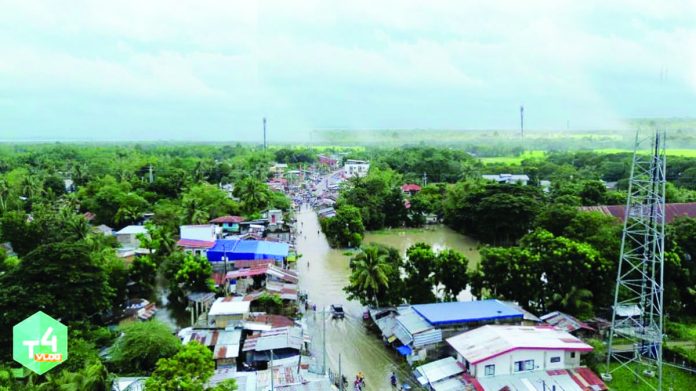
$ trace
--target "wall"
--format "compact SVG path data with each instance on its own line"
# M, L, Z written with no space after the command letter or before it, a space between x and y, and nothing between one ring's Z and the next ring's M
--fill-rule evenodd
M188 226L180 226L180 238L183 239L197 240L208 241L215 241L216 237L215 232L215 225L196 225L194 226L190 225Z
M515 374L520 372L514 372L514 362L519 361L534 360L535 371L542 370L563 369L580 367L580 352L576 352L574 360L570 358L572 352L568 352L557 350L516 350L477 364L471 368L473 377L485 377L485 366L490 365L495 365L495 376ZM560 362L556 363L551 363L551 357L560 357ZM462 362L462 358L459 354L457 359Z

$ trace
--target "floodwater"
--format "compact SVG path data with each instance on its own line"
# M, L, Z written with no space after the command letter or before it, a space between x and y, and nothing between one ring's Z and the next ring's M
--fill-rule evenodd
M310 209L304 209L296 214L298 232L296 245L298 253L303 255L298 261L298 267L300 278L300 289L308 293L309 301L317 305L317 315L310 310L306 316L313 342L313 351L317 354L320 365L322 360L321 350L322 316L320 311L327 308L332 304L342 304L347 314L346 320L332 320L327 318L325 322L327 361L327 366L336 373L339 369L339 353L341 356L341 371L351 384L358 370L365 374L366 388L370 390L390 390L389 377L392 371L396 373L400 383L407 380L414 387L411 372L402 364L406 361L399 358L393 350L384 347L380 338L365 328L362 319L363 307L357 301L348 301L342 289L347 284L350 272L349 267L349 255L345 255L343 250L331 249L320 229L316 214ZM376 242L396 247L404 253L409 246L420 241L432 244L435 249L453 248L462 252L470 259L470 267L479 261L475 242L445 227L439 226L430 229L416 230L396 230L371 234L367 234L364 243ZM352 389L352 384L347 388Z

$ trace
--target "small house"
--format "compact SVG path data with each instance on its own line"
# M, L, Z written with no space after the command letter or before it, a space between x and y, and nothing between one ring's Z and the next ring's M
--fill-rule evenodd
M343 172L344 170L344 176L348 178L359 177L363 177L367 176L370 167L370 163L366 161L360 160L356 160L348 159L344 165Z
M496 174L494 175L482 175L482 178L487 180L494 181L501 184L516 184L527 185L530 179L528 175L523 174L519 175L513 174Z
M121 247L126 248L140 248L140 239L138 239L138 235L143 234L147 236L148 232L146 227L141 225L129 225L118 231L117 231L115 235Z
M209 222L215 225L221 230L219 232L222 234L235 234L240 233L240 223L244 222L245 218L238 216L225 215L214 219Z
M241 297L222 297L216 299L211 306L208 315L208 326L219 328L224 328L246 319L249 313L250 307L250 301L243 301Z

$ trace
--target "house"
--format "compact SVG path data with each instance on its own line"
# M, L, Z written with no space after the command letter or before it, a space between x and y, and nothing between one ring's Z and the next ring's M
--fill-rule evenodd
M664 211L666 223L670 223L680 217L696 217L696 202L689 203L671 203L665 204L665 209ZM612 216L623 221L625 217L625 205L603 205L599 206L583 206L578 209L588 212L591 211L600 212L608 216Z
M434 390L460 390L464 389L464 385L459 377L464 371L461 365L452 357L447 357L442 359L430 362L426 364L416 367L414 371L414 375L421 386Z
M187 328L180 331L178 335L184 345L191 341L195 341L213 350L213 358L216 363L216 368L236 367L236 358L239 356L241 343L242 328L226 329L197 329Z
M287 170L288 166L287 164L277 163L274 164L274 165L270 167L269 171L274 174L282 174Z
M238 323L246 319L249 313L250 305L250 301L244 301L239 297L222 297L216 299L211 306L208 315L208 325L212 327L223 328Z
M548 324L570 333L589 335L594 334L596 330L587 324L570 315L557 311L555 311L548 314L541 316L541 320Z
M177 245L187 252L197 255L205 255L208 249L213 247L218 236L218 233L221 232L221 227L211 224L205 224L201 225L184 225L180 226L180 238L177 242Z
M345 163L343 168L344 176L348 178L357 177L363 177L367 176L370 167L370 163L366 161L360 160L354 160L350 159Z
M148 235L147 227L140 225L129 225L120 230L115 233L115 235L121 247L126 248L140 248L140 241L137 236L141 234Z
M104 224L102 224L93 228L94 233L99 233L104 235L105 236L112 236L113 234L113 228L110 227Z
M317 211L317 215L322 218L329 218L334 217L336 216L336 212L334 208L332 207L326 207L328 208L324 208Z
M327 166L330 168L336 168L338 165L339 160L337 157L333 156L319 155L318 158L320 164Z
M607 388L591 371L580 367L580 357L582 353L591 351L592 347L565 331L549 326L534 326L486 325L447 339L447 343L457 352L457 360L466 370L465 379L479 390L500 390L506 387L510 389L529 389L525 385L537 376L545 379L547 388L558 384L558 389L580 391L591 385L597 386L597 391ZM572 378L576 376L582 377L582 381Z
M442 331L436 328L411 308L407 307L399 309L399 315L395 317L396 322L393 327L393 331L394 335L402 345L397 347L397 351L406 358L409 363L426 359L428 352L428 347L433 347L442 341Z
M245 218L238 216L225 215L214 219L209 222L215 225L221 229L220 234L231 233L240 233L240 226L239 224L245 221Z
M245 362L256 367L265 367L271 359L271 351L275 360L280 360L298 356L304 345L304 334L301 327L291 326L292 327L275 328L250 335L244 342L242 349L245 355Z
M64 187L65 193L73 193L76 189L74 182L72 179L65 179L63 180L64 184Z
M527 185L530 179L528 175L502 174L498 174L494 175L482 175L482 178L499 183L510 184L516 184Z
M281 210L276 209L272 209L270 210L269 210L264 213L264 217L268 220L269 224L282 224L283 222L283 214Z
M401 188L402 192L409 195L413 195L421 190L421 186L420 186L416 184L405 184L401 186Z

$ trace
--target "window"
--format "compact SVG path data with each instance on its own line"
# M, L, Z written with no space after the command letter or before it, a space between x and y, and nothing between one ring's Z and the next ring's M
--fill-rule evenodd
M571 358L575 358L576 356L576 352L571 352L570 355Z
M514 362L514 372L519 372L523 371L523 366L524 362L522 361L518 361Z
M487 376L494 376L495 374L495 365L486 365L484 369L484 375Z
M529 371L534 370L534 360L527 360L525 361L518 361L514 362L514 372Z
M534 370L535 366L534 365L534 360L526 360L525 362L524 369L529 371L530 370Z
M561 361L561 357L559 356L554 356L556 357L551 357L550 360L551 363L559 363Z

